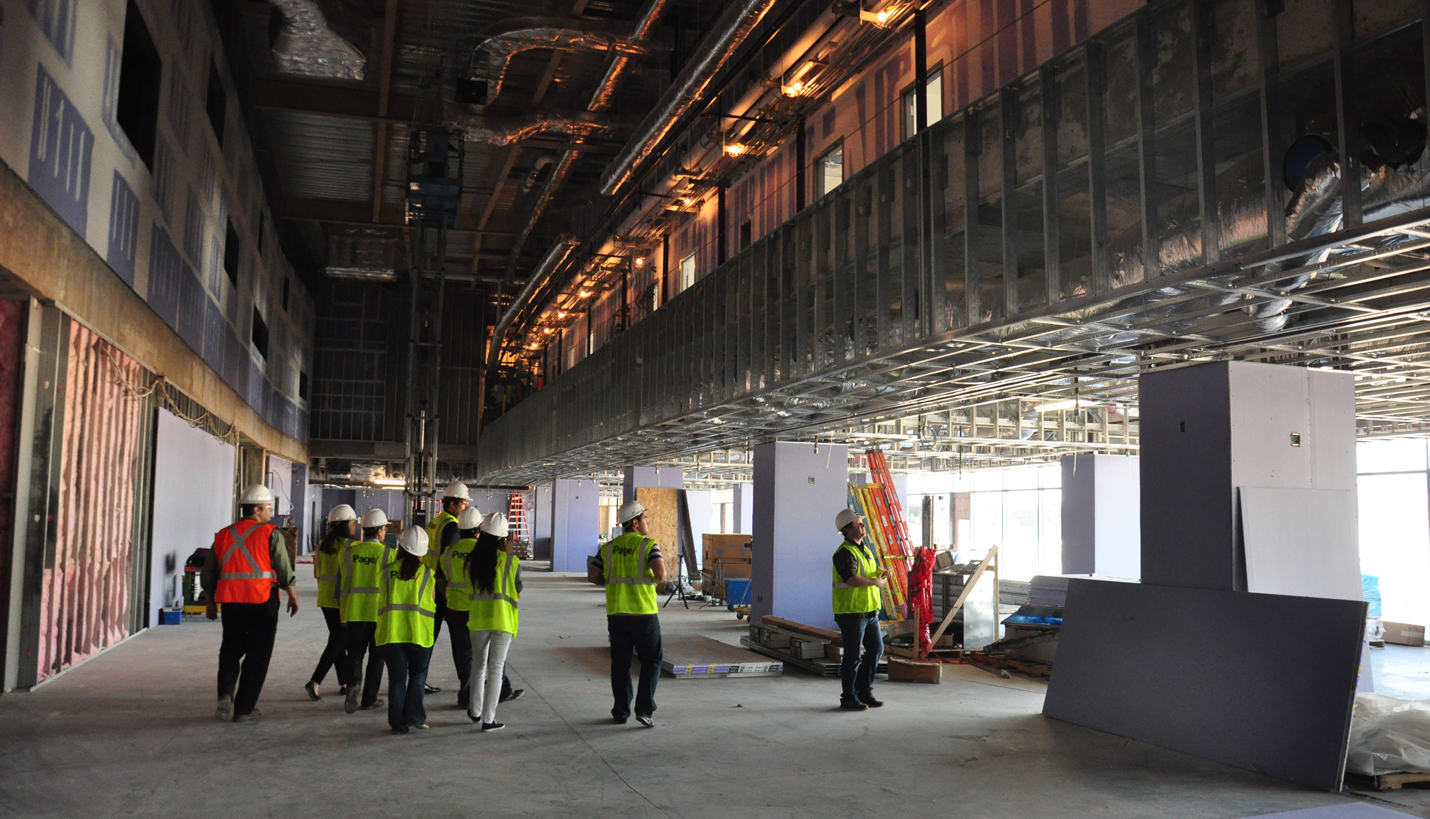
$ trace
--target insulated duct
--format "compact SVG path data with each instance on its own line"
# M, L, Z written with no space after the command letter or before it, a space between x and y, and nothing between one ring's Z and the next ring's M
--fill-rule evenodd
M364 78L365 58L354 46L330 28L316 0L269 0L283 17L283 24L273 44L272 54L280 73L334 79L360 80Z
M763 17L774 4L774 0L743 0L725 11L702 42L682 73L678 83L669 89L609 167L602 181L601 194L612 195L630 179L636 167L654 152L664 138L688 110L697 103L717 74Z
M460 114L448 117L450 127L461 132L467 141L506 146L543 133L561 134L574 138L583 138L606 132L621 125L604 118L598 119L587 112L577 113L533 113L502 117L485 117L480 115Z
M485 84L483 102L468 102L479 111L493 103L498 97L512 58L523 51L539 49L569 52L583 50L615 52L622 63L630 57L656 53L662 48L640 40L641 35L628 39L600 32L571 28L572 20L541 18L521 18L504 22L501 31L493 34L477 46L473 54L469 80Z
M580 241L572 234L562 234L545 255L520 293L500 318L489 341L486 367L488 383L495 377L505 333L530 298L561 266Z

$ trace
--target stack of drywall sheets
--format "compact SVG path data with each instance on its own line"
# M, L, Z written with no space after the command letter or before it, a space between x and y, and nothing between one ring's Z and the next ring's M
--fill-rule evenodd
M1069 578L1065 576L1048 576L1041 575L1033 577L1027 599L1027 604L1037 606L1065 606Z
M696 635L668 635L662 639L663 656L661 667L665 673L678 679L705 679L762 677L781 676L784 663L765 660L748 651L705 637Z

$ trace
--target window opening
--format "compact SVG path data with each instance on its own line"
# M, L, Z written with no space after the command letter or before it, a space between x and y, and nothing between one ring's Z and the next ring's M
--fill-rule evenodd
M115 119L146 166L152 170L156 139L160 89L162 74L162 62L146 25L134 1L129 0L126 13L122 56Z
M816 162L815 180L816 186L816 198L824 196L842 184L844 179L843 147L841 142L824 153Z
M941 120L943 115L942 98L942 72L940 67L928 71L925 79L926 99L925 107L926 115L926 125L932 125ZM917 132L917 87L906 90L902 96L903 126L903 135L906 140Z

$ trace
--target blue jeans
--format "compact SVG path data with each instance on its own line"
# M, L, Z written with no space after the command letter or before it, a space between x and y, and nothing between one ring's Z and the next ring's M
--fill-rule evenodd
M877 612L836 614L835 619L841 633L843 645L841 666L842 700L872 699L872 686L879 661L884 650Z
M388 672L389 683L388 700L388 721L392 729L406 734L408 726L425 725L424 689L432 648L409 643L389 643L380 647Z

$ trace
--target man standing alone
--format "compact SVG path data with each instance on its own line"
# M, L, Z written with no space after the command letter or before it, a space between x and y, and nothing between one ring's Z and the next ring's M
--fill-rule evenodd
M658 545L650 538L643 516L646 510L639 502L629 501L618 509L618 519L624 530L623 534L601 546L594 565L605 588L611 656L611 681L614 700L612 719L619 724L627 722L631 712L632 688L630 670L633 650L639 658L641 667L638 693L635 699L635 717L644 727L654 727L654 695L662 658L661 638L656 597L656 585L665 579L666 572Z
M872 685L883 648L878 616L882 607L881 590L887 587L886 572L879 568L874 555L863 542L866 532L865 520L852 509L844 509L836 517L836 527L846 538L833 555L833 582L832 597L834 616L842 636L843 650L841 668L842 690L840 706L843 710L861 711L884 704L873 696Z
M266 677L276 635L279 607L279 589L286 590L290 617L299 611L293 574L284 538L270 521L274 513L272 492L264 485L252 485L240 497L240 520L216 533L212 549L205 558L200 577L206 605L206 617L211 620L218 618L218 604L223 604L222 621L223 635L219 655L217 720L241 722L259 716L256 705Z

